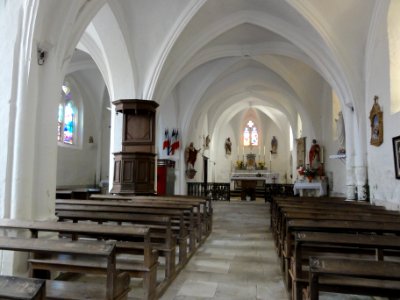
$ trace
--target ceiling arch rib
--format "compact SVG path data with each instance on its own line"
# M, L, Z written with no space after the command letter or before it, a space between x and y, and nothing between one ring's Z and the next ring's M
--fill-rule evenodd
M212 119L208 121L211 135L215 129L218 128L222 120L230 120L241 111L246 110L251 107L261 111L277 124L280 129L282 129L282 125L283 119L290 123L292 127L296 128L296 122L297 116L294 117L292 113L288 111L276 100L279 95L272 93L263 95L260 97L250 92L244 92L235 95L222 101L213 115Z
M136 80L138 77L131 59L125 39L118 22L107 3L99 12L87 28L80 42L81 48L86 49L93 58L100 70L106 83L110 93L110 99L113 100L121 98L134 98L137 84Z
M187 72L191 69L189 65L195 61L199 51L209 51L204 46L211 40L225 31L241 23L251 23L264 28L271 30L293 42L291 49L287 46L287 55L300 60L312 67L325 78L337 93L342 103L351 106L354 99L353 95L343 70L337 58L329 49L328 45L320 35L318 30L314 29L313 34L320 38L315 40L315 36L308 38L309 34L303 34L296 28L276 17L269 17L269 15L261 12L255 12L243 11L227 17L217 25L212 22L212 28L223 28L218 31L213 31L204 34L200 37L196 36L196 41L193 45L198 41L205 40L196 47L188 47L187 51L185 55L176 55L180 58L178 62L173 62L177 68L172 70L166 65L164 71L168 69L167 82L162 82L156 87L165 92L158 98L163 99L172 90L177 82L175 78L183 78ZM221 54L213 53L210 59L224 56L224 49L220 48L215 50ZM225 55L242 55L241 49L235 49L230 53L226 53ZM207 54L203 59L204 63L207 58ZM281 53L282 49L278 48Z
M292 90L286 84L276 85L275 83L261 80L259 74L250 71L247 75L240 76L233 82L228 87L223 79L217 83L214 82L217 80L210 80L213 86L203 88L204 93L199 93L186 112L183 117L183 128L189 128L191 124L196 124L193 119L199 120L202 116L194 113L202 110L203 112L212 115L208 118L211 122L208 127L211 129L217 124L216 120L225 110L241 100L243 110L247 104L242 99L248 95L261 99L260 105L267 105L275 108L287 115L293 128L297 128L296 124L297 120L297 111L303 120L309 120L310 124L304 127L312 128L311 124L312 120L308 110L304 108L305 106L295 94L288 91ZM242 80L243 77L247 78L247 82ZM246 95L242 94L247 91ZM225 100L230 99L230 101Z

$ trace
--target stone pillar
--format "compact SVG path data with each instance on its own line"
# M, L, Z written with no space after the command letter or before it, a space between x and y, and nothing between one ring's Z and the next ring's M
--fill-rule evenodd
M346 169L346 178L347 182L346 187L346 196L347 200L350 200L354 201L356 198L356 186L354 182L354 175L353 168L351 167Z
M346 135L346 196L347 200L355 201L356 197L356 187L354 175L354 152L353 129L353 112L348 109L343 112L344 113L346 132L350 133Z
M366 201L368 197L367 190L367 170L366 166L358 166L356 167L355 168L355 174L357 186L357 200L360 201Z

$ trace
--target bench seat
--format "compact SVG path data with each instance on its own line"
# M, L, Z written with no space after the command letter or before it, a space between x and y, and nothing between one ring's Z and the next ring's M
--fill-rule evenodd
M106 287L104 283L95 283L77 282L54 280L46 280L46 300L106 300ZM117 285L117 293L113 300L120 300L127 299L127 295L130 290L124 289L120 287L129 286L130 280L130 276L126 273L120 273L116 279Z
M390 297L398 297L400 290L400 262L375 261L359 260L332 258L310 257L309 291L305 294L309 295L310 300L319 300L319 291L336 292L334 293L354 294Z
M45 299L45 285L46 281L42 279L29 278L25 278L21 277L0 275L0 299L8 299L31 300L41 300Z

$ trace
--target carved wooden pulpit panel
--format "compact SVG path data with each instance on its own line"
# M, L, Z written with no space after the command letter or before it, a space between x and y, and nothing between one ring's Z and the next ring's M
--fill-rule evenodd
M114 154L114 172L112 193L123 194L155 194L155 142L155 122L157 103L149 100L127 99L114 101L113 103L116 107L117 113L123 113L122 151Z

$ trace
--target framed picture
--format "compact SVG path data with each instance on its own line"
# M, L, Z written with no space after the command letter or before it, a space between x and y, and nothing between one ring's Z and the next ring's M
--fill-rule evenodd
M306 137L304 137L296 139L297 153L297 164L296 168L298 168L301 166L305 167L305 159L306 141Z
M393 142L393 147L394 159L395 177L398 179L400 179L400 136L399 136L392 138Z
M378 96L374 96L374 103L370 113L371 135L370 144L376 146L380 146L383 142L383 113L380 108L379 104L377 103L378 99Z

